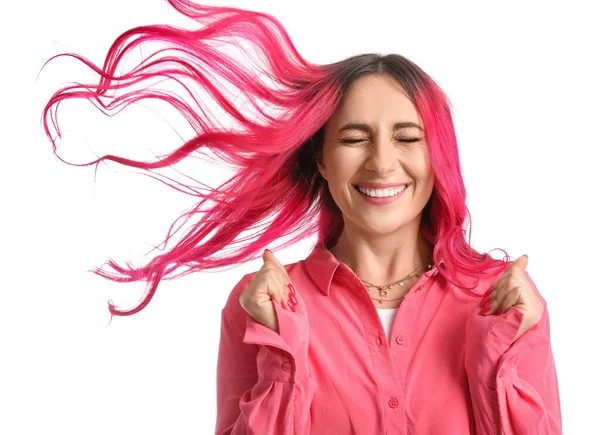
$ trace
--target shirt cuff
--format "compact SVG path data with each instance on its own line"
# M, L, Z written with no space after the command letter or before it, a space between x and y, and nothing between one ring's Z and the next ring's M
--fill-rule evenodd
M503 316L498 316L495 323L491 327L485 353L486 364L484 366L487 372L483 374L483 378L488 386L496 388L498 377L502 378L509 367L501 367L500 361L503 355L507 353L514 343L513 342L521 326L524 316L523 312L512 306Z
M503 355L514 345L513 341L521 326L525 314L512 306L508 311L500 315L478 319L471 319L472 324L468 324L467 347L465 358L466 368L472 378L477 380L491 389L496 389L496 378ZM521 338L516 341L521 342Z
M511 346L521 326L524 316L524 314L518 309L512 306L505 314L505 316L498 316L495 323L491 326L490 335L496 340L491 340L491 346L496 348L494 351L500 356L506 352Z
M267 327L255 321L249 314L246 318L246 327L243 339L243 343L262 346L257 357L257 368L259 378L288 382L294 382L297 378L309 375L308 366L308 356L309 328L304 303L299 300L295 312L287 311L282 306L272 299L279 324L279 334Z

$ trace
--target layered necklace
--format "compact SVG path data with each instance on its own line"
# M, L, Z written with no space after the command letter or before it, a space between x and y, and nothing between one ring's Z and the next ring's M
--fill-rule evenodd
M361 279L361 280L369 292L371 288L376 288L379 292L379 298L375 298L371 296L371 299L375 300L379 302L379 304L383 304L383 302L387 302L404 299L404 296L398 298L390 299L381 299L387 296L387 290L391 289L394 285L404 286L405 282L412 278L419 278L425 270L431 269L433 265L432 261L431 256L426 260L413 271L403 278L397 281L384 285L375 285L367 282Z

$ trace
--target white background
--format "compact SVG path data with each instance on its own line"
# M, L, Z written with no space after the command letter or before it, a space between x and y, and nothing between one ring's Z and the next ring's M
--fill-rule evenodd
M40 125L41 110L51 94L66 82L94 78L73 59L55 60L35 79L45 59L60 52L78 52L100 65L108 48L121 32L138 25L158 23L189 25L162 0L58 1L6 2L0 7L2 110L1 202L2 262L0 332L0 434L210 434L215 430L215 379L221 310L234 284L243 274L260 268L259 260L225 272L197 274L161 284L149 306L133 317L115 317L109 326L108 299L123 307L131 307L143 293L143 284L118 284L84 272L108 260L140 262L141 256L163 240L171 222L192 203L185 196L117 164L99 166L95 184L93 167L72 167L56 159ZM481 252L501 247L514 257L529 254L528 270L548 304L552 329L552 344L559 378L564 430L567 434L590 433L597 425L599 379L598 328L598 174L600 75L598 60L599 29L592 2L489 2L373 1L350 6L349 2L232 0L222 4L270 12L284 24L302 56L315 63L331 62L363 52L397 52L416 62L442 86L452 102L473 225L472 245ZM100 143L130 158L149 148L167 150L180 143L163 121L145 109L131 110L109 120L91 106L66 103L61 126L70 131L70 146L59 153L69 161L81 162L93 159L87 140L98 154ZM292 249L275 253L283 264L304 259L314 239ZM197 177L208 182L219 174L204 172Z

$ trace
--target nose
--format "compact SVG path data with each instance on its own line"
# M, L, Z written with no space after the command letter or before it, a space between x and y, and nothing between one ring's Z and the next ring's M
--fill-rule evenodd
M396 170L399 164L398 159L398 152L393 142L387 139L375 141L373 146L369 148L367 159L365 163L365 169L371 171L376 172L380 178L384 178L388 174Z

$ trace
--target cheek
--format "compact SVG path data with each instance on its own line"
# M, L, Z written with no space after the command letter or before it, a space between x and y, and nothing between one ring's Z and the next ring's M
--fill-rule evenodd
M329 157L327 168L327 172L329 176L329 180L338 184L343 184L348 182L353 177L357 170L358 165L357 162L357 158L352 156L351 153L344 153L341 152L337 153L332 153Z
M428 155L422 152L420 153L416 153L408 160L407 165L407 170L410 170L412 176L423 182L427 180L432 177L432 174L429 160Z

